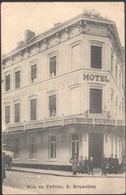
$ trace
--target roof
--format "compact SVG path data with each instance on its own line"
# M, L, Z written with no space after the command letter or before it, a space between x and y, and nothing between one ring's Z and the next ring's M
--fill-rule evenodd
M12 55L15 54L23 49L27 48L27 47L32 45L32 44L36 43L41 40L48 37L49 36L55 33L59 30L61 30L68 27L69 26L73 24L81 19L87 20L90 21L99 22L107 24L113 24L113 25L115 29L115 31L117 31L116 28L115 27L115 23L111 20L100 15L101 14L95 11L96 10L92 10L90 11L86 11L75 17L65 22L61 23L58 25L38 35L33 37L30 41L24 42L22 40L22 44L21 45L17 47L6 55L3 56L3 60ZM119 34L117 32L115 33ZM119 41L120 43L120 40ZM120 45L121 47L121 44Z

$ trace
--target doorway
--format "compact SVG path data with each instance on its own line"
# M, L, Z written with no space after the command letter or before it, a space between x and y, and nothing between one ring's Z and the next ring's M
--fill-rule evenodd
M100 167L100 163L101 159L103 156L103 134L101 133L89 133L89 157L90 157L92 156L94 160L94 167Z

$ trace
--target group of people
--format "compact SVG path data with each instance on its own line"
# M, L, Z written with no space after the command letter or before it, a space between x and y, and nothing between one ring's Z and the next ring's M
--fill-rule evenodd
M71 157L70 162L72 165L72 169L73 175L75 175L78 173L76 172L81 173L86 173L90 175L90 174L94 175L93 169L94 167L94 162L93 157L90 157L88 160L86 156L84 160L82 155L79 160L78 157L77 153L76 153ZM101 169L102 175L106 175L106 173L113 174L117 174L119 169L119 161L117 157L117 156L116 154L114 159L113 156L113 154L111 154L111 157L107 158L106 159L105 154L103 157L100 162Z

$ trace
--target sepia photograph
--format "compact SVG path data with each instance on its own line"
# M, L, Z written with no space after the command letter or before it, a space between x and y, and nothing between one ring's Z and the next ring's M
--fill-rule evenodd
M125 194L126 161L125 144L125 32L125 4L122 2L113 2L5 2L1 4L1 87L2 91L1 100L2 125L1 134L2 140L1 144L2 152L2 179L1 183L3 195L12 194L74 194Z

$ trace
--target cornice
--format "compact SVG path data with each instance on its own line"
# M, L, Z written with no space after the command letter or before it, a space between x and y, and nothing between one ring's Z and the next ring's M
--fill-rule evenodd
M69 40L69 35L72 29L77 27L78 28L80 29L80 33L82 33L91 34L87 32L86 26L90 24L92 24L97 27L98 26L103 26L107 28L107 35L113 43L113 45L117 54L121 60L122 64L124 60L123 57L121 45L116 27L115 23L111 21L105 20L107 21L101 20L99 20L95 18L87 18L82 14L68 21L63 23L56 27L55 27L44 33L35 37L35 38L24 45L23 44L21 48L18 48L13 51L9 54L3 57L2 60L3 63L10 58L12 60L14 56L19 55L21 55L22 56L24 52L28 52L29 53L31 47L36 47L40 48L40 47L43 43L46 44L46 49L48 46L48 41L53 38L57 38L59 39L58 44L60 41L60 39L63 33L67 33L68 34L68 38Z

